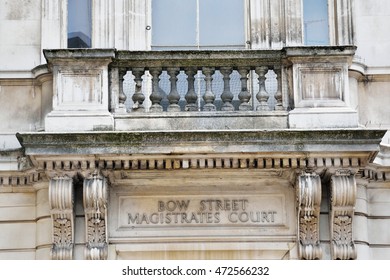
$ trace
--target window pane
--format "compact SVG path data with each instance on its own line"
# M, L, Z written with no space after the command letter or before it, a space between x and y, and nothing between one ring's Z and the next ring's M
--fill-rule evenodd
M245 45L244 26L244 9L243 0L200 0L200 46L235 46L242 47Z
M329 45L329 38L328 15L328 11L327 0L303 0L304 23L304 27L305 45Z
M152 46L155 47L163 46L167 47L172 46L189 46L196 47L196 0L153 0L152 5Z
M91 4L91 0L68 0L68 48L91 48L91 30L92 24L91 11L92 13Z

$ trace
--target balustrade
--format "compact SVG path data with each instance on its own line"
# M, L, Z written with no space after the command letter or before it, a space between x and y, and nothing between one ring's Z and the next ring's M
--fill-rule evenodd
M113 103L118 105L114 113L120 112L126 101L128 113L142 112L159 113L163 112L198 111L212 112L217 111L229 112L234 111L282 111L286 109L282 105L286 103L283 98L288 95L283 93L282 80L283 71L287 66L283 64L282 51L204 51L136 52L118 51L111 68L119 68L119 93L116 97L111 93L112 98L117 98ZM266 74L272 70L276 72L276 80L272 81L274 90L269 93L266 84L267 79ZM130 73L127 86L123 86L125 73Z

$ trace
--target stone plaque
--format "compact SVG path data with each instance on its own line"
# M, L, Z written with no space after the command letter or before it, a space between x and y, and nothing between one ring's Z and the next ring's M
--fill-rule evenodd
M246 235L263 235L288 234L294 229L290 222L295 210L289 196L285 197L287 193L265 194L256 193L252 195L236 195L232 194L216 195L149 195L145 196L137 195L116 194L112 198L117 212L111 212L111 237L173 236L183 235L188 236L195 236L206 235L211 236L231 234Z

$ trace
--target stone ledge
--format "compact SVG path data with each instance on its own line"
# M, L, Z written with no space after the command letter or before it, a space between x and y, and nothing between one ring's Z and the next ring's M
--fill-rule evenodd
M179 112L177 113L169 112L157 114L153 113L142 114L136 113L120 115L115 115L115 131L136 131L159 130L194 130L211 129L215 130L222 129L284 129L288 127L288 113L283 111L263 112L244 112L240 111L228 112Z

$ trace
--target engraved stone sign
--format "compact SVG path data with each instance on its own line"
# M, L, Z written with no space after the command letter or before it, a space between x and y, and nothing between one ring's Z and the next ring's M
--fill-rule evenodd
M120 197L120 217L119 224L121 228L132 227L150 227L161 226L165 227L174 226L199 226L222 225L226 226L233 225L263 225L272 226L284 224L283 218L284 214L282 209L284 204L283 196L268 196L255 197L247 196L200 196L152 197Z
M293 234L295 229L294 219L295 211L292 194L289 190L284 192L243 194L226 193L222 195L212 194L186 194L170 195L164 194L158 195L154 194L146 195L123 193L114 193L111 197L113 207L111 213L110 235L111 239L120 238L156 237L193 236L271 236L280 235L287 236Z

